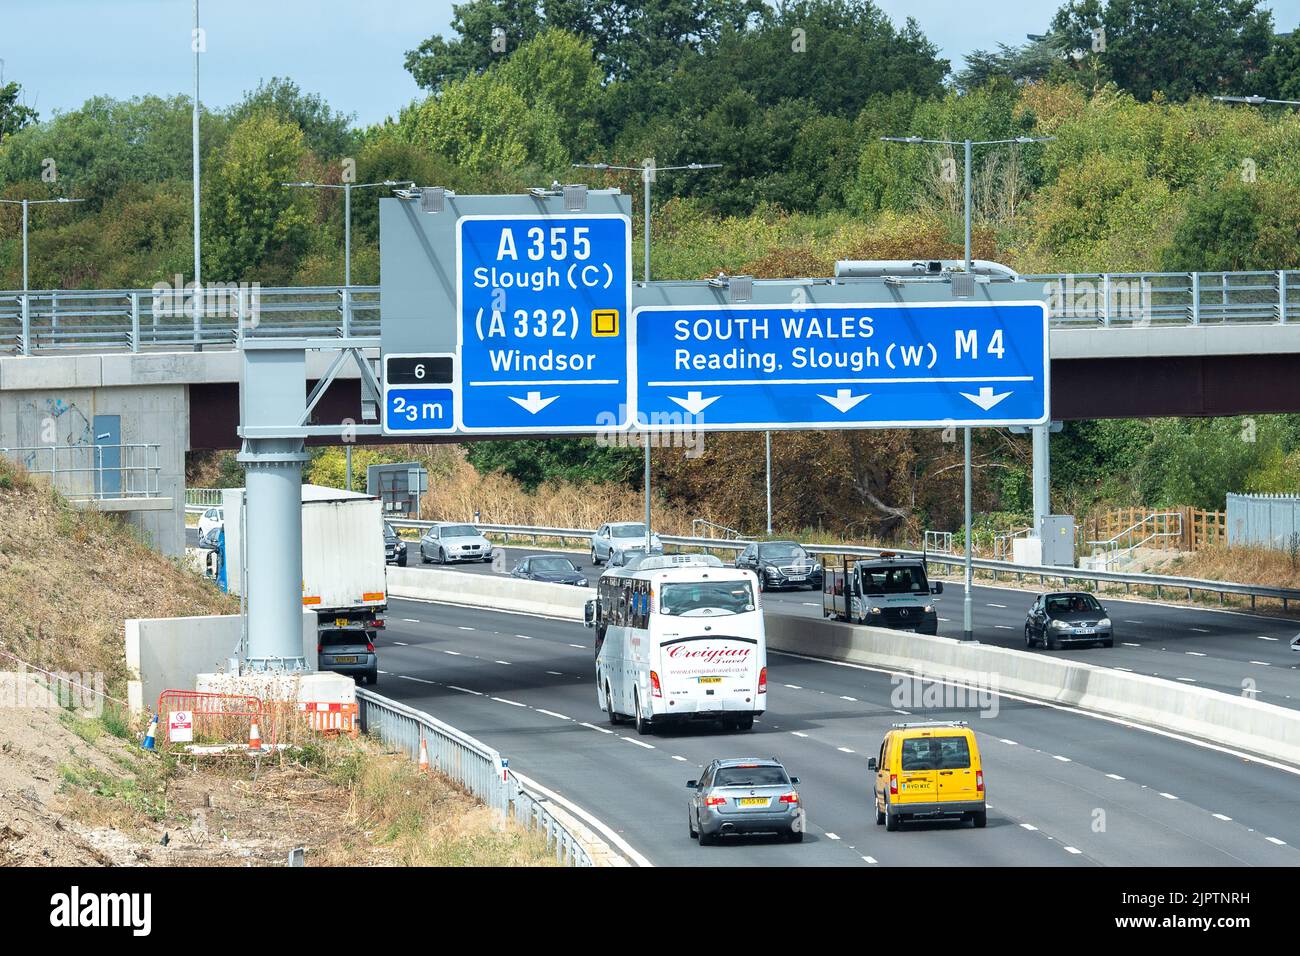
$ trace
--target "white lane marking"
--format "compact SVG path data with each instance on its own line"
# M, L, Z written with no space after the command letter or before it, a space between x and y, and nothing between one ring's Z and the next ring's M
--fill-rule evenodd
M1265 838L1270 842L1276 845L1283 846L1287 846L1286 842L1275 837L1269 836Z
M623 838L603 822L581 807L559 794L539 784L531 778L514 770L514 776L527 787L536 790L544 796L557 802L595 828L611 844L620 850L634 864L641 867L649 867L654 866L646 857L637 851Z
M676 755L672 755L672 759L683 762L688 762L686 758L682 756Z
M1144 622L1138 620L1125 620L1125 623L1141 625Z
M614 734L612 730L589 723L585 722L581 722L579 725L605 734Z
M465 626L461 625L463 626L458 626L458 630L459 629L467 631L472 631L476 628L469 626Z
M1255 665L1264 666L1270 666L1272 665L1268 662L1252 660L1248 662Z
M551 676L564 676L562 672L548 671L546 673Z
M867 855L863 855L862 859L869 864L876 865L878 862L874 857Z
M1138 647L1143 646L1139 643L1121 642L1121 646L1130 647Z
M1186 654L1190 656L1204 657L1208 656L1204 652L1187 651Z
M1175 679L1180 682L1191 683L1195 683L1197 680L1191 678L1185 677L1179 677Z
M1003 604L991 603L987 603L987 606L990 607L1002 609L1006 609L1008 606Z
M403 621L409 623L420 623L419 619L402 618Z
M1037 827L1031 824L1027 823L1021 823L1020 826L1028 831L1037 831Z
M1170 800L1176 800L1180 799L1177 796L1167 792L1160 792L1160 796Z
M1107 773L1106 776L1111 779L1119 781L1124 781L1126 778L1120 775L1113 773Z
M394 641L394 646L411 646L406 642Z
M453 651L449 650L444 650L444 653L453 656L462 656L460 652Z
M911 715L911 712L906 710L900 709L895 709L895 712L901 715Z
M1077 855L1082 853L1082 851L1072 846L1065 845L1063 848L1066 852Z
M802 602L803 606L807 606L814 607L821 606L814 602Z
M484 693L455 685L447 685L449 689L476 696L484 696Z
M804 689L800 685L786 684L785 683L784 687L791 689Z
M791 732L794 736L802 738L807 738L809 735L803 732L793 731L795 732Z
M1233 818L1224 814L1216 812L1212 814L1213 817L1219 820L1227 822L1231 822Z
M532 637L528 635L519 634L514 635L519 638L531 641Z
M937 619L942 622L950 622L950 619L946 618L940 617Z
M570 643L568 646L575 648L582 649L586 649L586 646L582 644Z
M649 744L631 737L622 736L621 739L647 749L656 749L654 745Z
M1112 669L1119 671L1127 672L1129 673L1133 673L1132 669L1124 667L1118 666L1112 666L1111 670Z
M1015 628L1005 625L994 625L995 629L999 629L1014 630Z
M840 699L847 701L853 702L857 702L857 698L851 696L845 695L840 695Z
M527 707L527 705L523 703L497 697L490 697L491 700L518 707Z
M1258 639L1275 642L1279 640L1278 638L1264 635L1259 635Z
M1008 745L1013 746L1018 746L1018 743L1016 741L1004 738L1000 738L1001 742Z
M836 834L832 832L828 832L825 834L828 840L835 840L837 841L841 838Z
M855 752L850 748L840 746L836 749L840 752L851 754Z
M434 681L412 676L402 675L398 675L399 679L404 679L412 681L431 685L436 683Z
M1062 762L1072 762L1070 758L1060 755L1052 755L1054 760L1055 759Z
M537 712L560 719L568 721L573 719L565 715L541 708L534 708Z
M1212 633L1207 629L1199 628L1195 627L1191 627L1188 629L1201 633Z
M503 660L495 660L494 662L498 664L507 665L511 665L511 662Z

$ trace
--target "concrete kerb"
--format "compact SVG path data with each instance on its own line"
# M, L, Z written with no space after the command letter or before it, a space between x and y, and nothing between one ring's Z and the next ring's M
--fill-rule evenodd
M769 650L874 666L986 688L992 675L998 685L990 689L1069 706L1246 751L1300 766L1300 712L1249 698L1181 684L1154 677L1022 651L870 627L769 613L766 619Z

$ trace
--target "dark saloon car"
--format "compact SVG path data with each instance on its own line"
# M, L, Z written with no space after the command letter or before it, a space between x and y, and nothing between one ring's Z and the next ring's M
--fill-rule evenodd
M383 522L384 535L385 557L386 564L395 564L401 566L407 566L407 543L399 537L396 531L388 522Z
M1041 645L1049 650L1068 644L1096 644L1107 647L1113 646L1114 636L1112 623L1106 610L1093 595L1085 592L1052 592L1041 595L1030 609L1025 626L1026 647Z
M543 582L587 586L589 582L568 557L549 555L536 555L527 557L517 563L510 574L514 577Z
M823 567L799 543L792 541L773 541L751 544L737 556L735 567L754 571L763 590L788 587L821 590L823 585Z

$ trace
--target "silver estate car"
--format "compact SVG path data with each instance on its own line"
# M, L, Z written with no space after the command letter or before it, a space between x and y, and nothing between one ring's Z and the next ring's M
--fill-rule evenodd
M702 845L714 844L721 835L752 833L776 833L791 842L801 842L805 831L805 811L797 788L798 778L789 776L780 761L773 758L739 758L715 760L707 766L701 779L688 781L687 786L692 792L688 806L688 821L690 836Z
M646 528L643 523L628 522L604 523L591 538L591 560L593 567L609 560L618 552L639 548L644 549ZM657 534L652 533L651 553L662 553L662 543Z
M493 550L491 543L473 525L445 522L438 522L427 529L419 543L421 563L435 562L441 564L466 561L492 561Z

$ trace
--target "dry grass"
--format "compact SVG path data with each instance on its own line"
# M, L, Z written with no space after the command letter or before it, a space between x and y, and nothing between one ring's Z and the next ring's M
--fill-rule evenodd
M232 613L238 602L219 592L214 585L157 553L135 537L131 529L107 514L78 510L6 460L0 459L0 637L6 650L38 666L64 670L103 672L108 692L122 697L125 681L123 621L128 618L161 617Z
M1206 548L1179 559L1171 565L1171 572L1183 576L1270 586L1300 588L1300 561L1282 550L1241 547Z
M469 521L478 510L481 523L577 528L595 528L604 522L614 520L636 521L644 518L644 502L640 492L616 483L595 484L545 483L533 493L527 492L518 481L501 473L480 474L462 458L453 468L450 475L435 485L423 503L421 518L428 520ZM656 498L653 503L655 531L668 534L690 534L691 515Z

